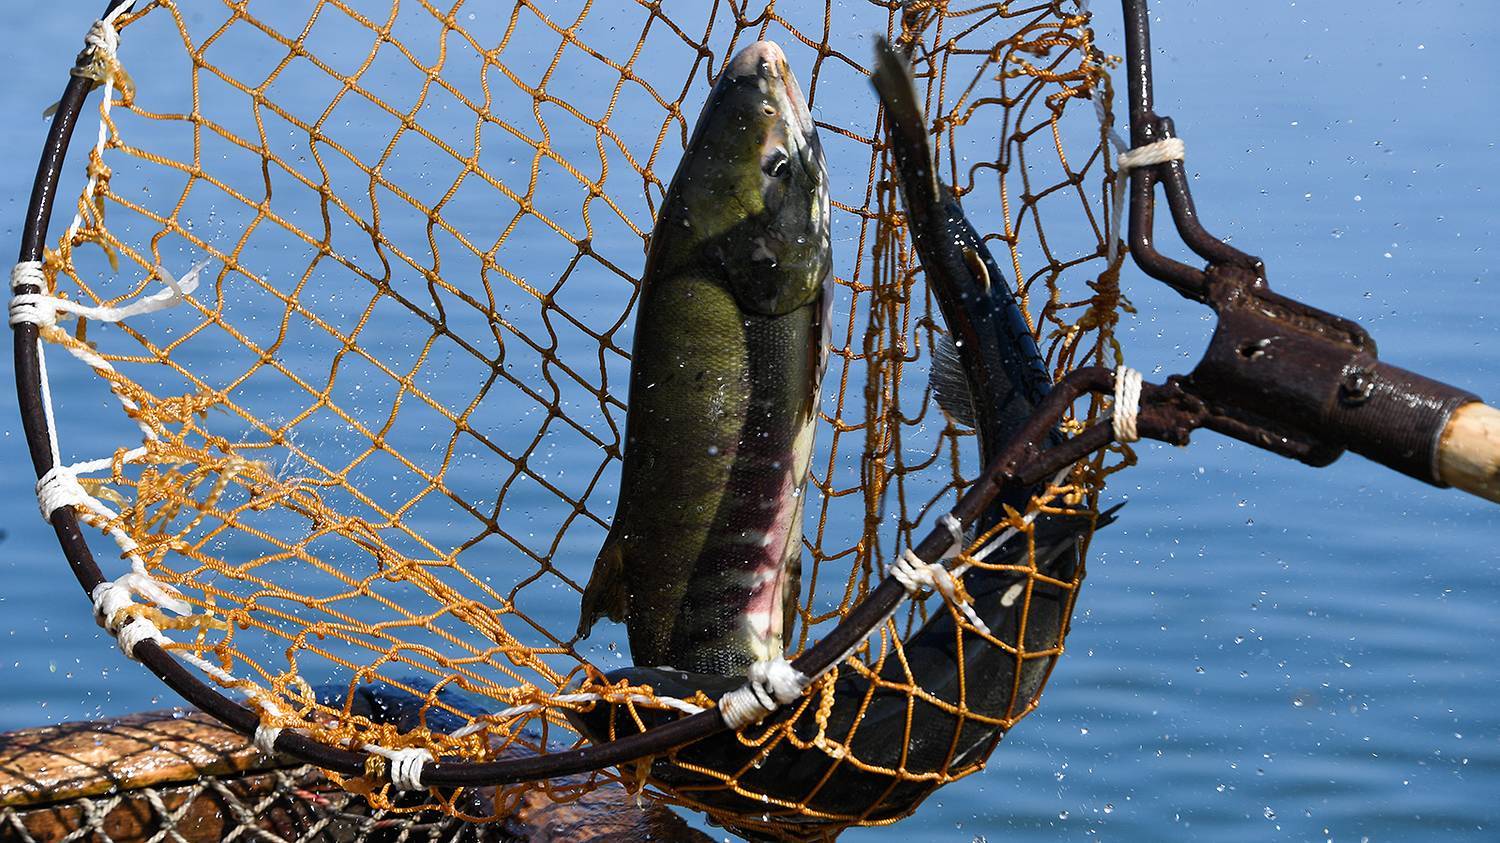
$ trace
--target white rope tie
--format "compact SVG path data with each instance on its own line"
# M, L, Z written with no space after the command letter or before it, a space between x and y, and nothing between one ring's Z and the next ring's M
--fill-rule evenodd
M945 559L953 558L959 555L967 543L962 523L953 513L949 512L943 514L939 519L939 523L948 530L951 538L950 546L940 558Z
M136 659L136 646L143 641L153 641L163 647L171 642L151 620L137 615L132 621L119 627L114 632L118 646L123 653L132 659Z
M92 498L82 486L76 475L65 466L54 466L37 481L36 488L39 510L43 519L49 521L55 511L65 506L71 506L81 509L86 507Z
M747 684L722 695L718 706L721 717L729 728L737 730L759 722L782 706L790 704L800 698L811 680L784 658L752 663Z
M71 75L92 80L107 87L103 109L107 112L110 104L111 95L116 84L115 74L111 71L110 62L117 57L120 40L118 31L113 24L122 15L130 12L135 5L133 0L117 7L104 18L93 22L85 36L83 50L77 55L74 66L70 71ZM44 117L49 117L56 113L60 103L55 102L42 112Z
M171 307L181 302L199 286L199 276L211 261L206 259L195 264L180 280L159 265L154 269L166 285L163 289L120 306L90 306L45 293L14 293L9 304L9 321L11 325L32 324L44 327L55 325L60 318L74 316L109 323L116 323ZM11 279L12 289L16 291L23 283L46 290L47 283L39 261L27 261L13 267Z
M367 743L363 748L371 753L386 758L389 762L389 778L392 785L401 790L420 790L427 789L420 782L421 773L426 763L433 760L433 756L429 750L418 747L398 749L393 750Z
M24 324L52 324L55 320L55 313L46 305L50 298L39 292L27 293L19 292L23 286L33 287L38 291L44 290L48 287L42 261L24 261L16 264L12 269L10 282L12 294L9 306L9 323L13 326Z
M128 609L135 605L133 597L142 589L136 574L127 574L118 581L100 583L91 594L97 621L114 636L119 647L126 656L135 659L135 648L141 641L152 640L163 646L172 643L151 620L142 616L130 613ZM152 581L159 589L166 587Z
M890 574L898 580L910 595L914 596L925 590L937 592L967 620L980 634L989 635L991 630L974 609L968 600L962 598L958 590L958 579L942 562L926 563L911 549L907 548L890 568Z
M1180 138L1172 137L1162 139L1147 145L1119 153L1117 160L1117 170L1127 172L1132 169L1183 160L1185 156L1185 142Z
M69 466L55 465L39 478L35 487L39 510L44 520L50 521L54 512L65 505L73 507L81 519L100 527L113 537L124 553L132 555L133 568L144 575L144 562L135 563L138 557L133 556L139 544L120 528L111 525L117 514L85 490L78 479L79 475L111 466L112 460L105 459ZM124 454L123 461L128 462L140 456L135 450Z
M115 582L103 582L91 592L96 619L101 626L108 628L113 623L115 618L123 617L122 612L134 604L132 592L122 584Z
M252 737L252 744L264 755L273 759L278 754L275 748L275 742L283 731L282 727L271 727L261 724L256 727Z
M90 594L97 622L116 638L117 645L126 656L135 659L136 646L142 641L151 640L164 647L171 642L150 619L130 612L137 596L180 614L187 614L191 608L173 588L155 580L145 573L133 571L113 581L107 581L96 586Z
M1180 138L1166 138L1131 150L1115 129L1110 104L1106 103L1103 93L1107 88L1102 87L1095 91L1093 99L1096 113L1104 136L1117 152L1115 181L1112 193L1112 210L1108 234L1107 252L1109 264L1113 266L1119 254L1119 243L1126 203L1129 175L1131 170L1185 159L1186 151L1185 142ZM1080 3L1080 10L1087 11L1087 3Z
M1185 159L1185 142L1179 138L1166 138L1142 147L1120 151L1116 160L1116 177L1113 191L1108 250L1109 265L1113 265L1118 255L1119 240L1125 211L1130 170ZM1111 131L1115 139L1119 137Z
M118 32L109 20L95 20L85 37L86 48L112 55L117 54L119 43L119 36Z
M1143 379L1140 372L1122 364L1115 370L1114 399L1111 423L1116 440L1125 443L1134 442L1140 439L1137 429L1137 424Z
M176 589L153 578L147 571L144 560L136 553L138 544L114 522L118 515L85 490L78 479L79 474L111 465L111 460L101 460L72 466L54 466L38 480L36 490L41 514L48 522L56 510L64 506L73 506L80 519L99 527L112 537L131 563L131 571L95 589L92 595L98 610L101 600L111 600L108 610L102 610L102 621L109 621L120 606L116 605L119 597L107 597L106 585L126 595L126 603L132 597L139 597L181 615L191 614L191 607ZM136 452L127 452L127 457Z

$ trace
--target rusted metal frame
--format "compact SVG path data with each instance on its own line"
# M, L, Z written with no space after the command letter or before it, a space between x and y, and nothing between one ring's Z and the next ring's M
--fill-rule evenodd
M1215 237L1201 225L1181 160L1137 169L1130 174L1129 242L1131 255L1142 270L1188 298L1211 306L1219 321L1204 357L1190 374L1168 380L1206 405L1200 425L1317 467L1332 462L1347 449L1433 485L1446 485L1438 469L1442 434L1455 410L1479 399L1473 394L1377 361L1374 341L1355 323L1270 291L1263 262ZM1155 113L1148 0L1122 0L1126 41L1126 86L1133 149L1177 136L1172 121ZM1154 242L1155 189L1161 185L1175 228L1185 244L1208 264L1202 270L1162 254Z

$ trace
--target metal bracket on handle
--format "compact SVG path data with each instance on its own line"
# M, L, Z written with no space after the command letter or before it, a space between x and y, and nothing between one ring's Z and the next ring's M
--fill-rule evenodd
M1201 223L1181 160L1134 167L1129 174L1128 249L1139 268L1187 298L1210 306L1218 322L1203 356L1190 373L1170 376L1163 385L1143 385L1138 432L1144 437L1185 445L1192 431L1203 427L1313 466L1327 465L1349 450L1435 486L1453 486L1500 503L1500 412L1484 405L1472 393L1379 361L1373 338L1357 323L1271 291L1263 262L1215 237ZM1008 446L1001 461L1002 483L1033 483L1114 440L1110 424L1099 424L1058 445L1042 447L1073 399L1087 393L1110 393L1116 374L1105 368L1084 368L1067 375ZM1176 136L1172 120L1155 113L1148 0L1122 0L1126 32L1126 85L1133 150ZM1157 186L1163 188L1173 226L1188 249L1205 262L1201 269L1160 253L1154 239Z
M1263 262L1210 234L1201 223L1181 160L1140 167L1130 172L1129 249L1138 267L1186 297L1210 306L1217 314L1217 326L1204 355L1190 374L1169 377L1166 386L1146 389L1142 407L1157 403L1158 424L1141 429L1148 436L1181 442L1192 429L1203 427L1314 466L1327 465L1349 450L1436 486L1456 485L1500 501L1500 477L1493 477L1500 441L1466 443L1483 464L1477 472L1454 471L1449 457L1461 446L1448 431L1457 411L1480 400L1471 393L1378 361L1374 339L1356 323L1271 291ZM1148 0L1123 0L1131 146L1136 149L1175 136L1173 122L1154 111ZM1162 254L1154 241L1156 187L1162 187L1174 227L1188 248L1206 263L1201 269ZM1079 375L1085 389L1103 391L1096 375Z

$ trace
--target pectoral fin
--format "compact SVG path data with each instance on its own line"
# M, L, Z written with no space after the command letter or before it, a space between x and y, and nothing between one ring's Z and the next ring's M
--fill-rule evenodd
M930 382L935 400L945 413L957 423L972 428L976 426L976 410L970 385L963 368L959 350L948 336L938 335L935 340L932 356Z
M590 579L583 592L578 635L585 637L601 616L606 616L617 622L625 621L629 607L628 592L626 586L623 545L611 535L598 555Z
M800 552L793 555L786 561L782 584L782 617L781 632L783 648L791 641L794 624L798 614L802 579L802 564Z

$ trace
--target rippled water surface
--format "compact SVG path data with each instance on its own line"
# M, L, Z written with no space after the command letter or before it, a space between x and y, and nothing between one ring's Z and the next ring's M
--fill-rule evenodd
M1500 508L1429 488L1350 457L1316 472L1204 433L1185 451L1147 444L1109 493L1130 502L1120 523L1098 539L1069 647L1039 710L1007 737L986 771L943 790L914 818L893 828L850 832L847 840L1048 838L1268 840L1494 839L1500 818L1500 665ZM1187 144L1199 207L1211 228L1266 259L1276 289L1355 319L1375 333L1383 358L1500 400L1500 279L1492 265L1500 239L1500 67L1491 61L1500 15L1488 0L1400 3L1179 0L1155 3L1159 111L1173 115ZM13 393L0 389L0 656L0 729L113 714L177 702L99 633L48 529L37 519ZM75 3L48 13L8 6L0 14L10 38L0 140L0 227L14 246L44 126L39 113L56 96L86 20ZM1155 379L1190 365L1212 327L1205 314L1137 273L1124 282L1139 313L1125 322L1128 359ZM1099 0L1105 49L1122 53L1114 4ZM60 375L56 394L67 407L70 388L84 381Z

